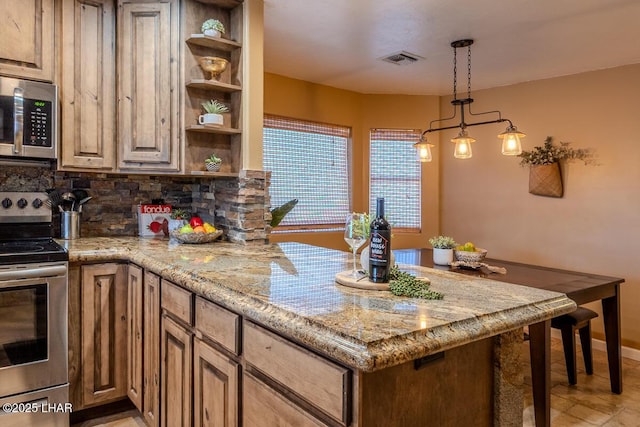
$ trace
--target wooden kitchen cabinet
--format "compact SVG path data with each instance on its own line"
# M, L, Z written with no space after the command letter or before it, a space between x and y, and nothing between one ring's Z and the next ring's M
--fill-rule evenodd
M180 167L179 108L178 102L179 96L179 4L177 0L152 1L118 0L117 46L118 58L118 167L122 170L178 171Z
M0 5L0 28L2 28L2 40L0 44L0 74L23 78L53 82L54 72L54 56L55 48L54 25L54 0L1 0Z
M243 325L244 357L247 365L246 369L253 374L260 373L262 383L249 386L245 380L244 403L244 415L245 425L259 425L260 413L270 412L268 416L277 418L279 413L286 413L296 421L293 425L324 425L317 421L301 421L306 419L331 420L330 424L349 425L351 418L351 404L352 400L351 381L352 374L350 370L293 343L251 322L245 321ZM269 398L262 402L254 402L268 394L265 389L277 389L282 396ZM301 411L308 414L300 415Z
M144 281L143 304L144 308L143 333L143 367L144 371L143 380L143 417L149 427L157 427L160 423L160 358L161 316L160 307L161 289L160 291L161 282L160 277L150 272L146 271L144 274Z
M82 408L117 400L127 396L126 334L127 330L127 265L116 263L85 265L81 267L81 360Z
M193 333L191 328L193 323L193 294L168 281L162 280L161 285L162 328L161 335L161 400L160 404L161 412L160 422L162 427L190 427L192 420L192 391Z
M128 269L128 281L127 286L128 296L127 300L128 306L129 321L127 325L127 395L139 411L142 411L143 393L143 300L144 281L143 269L138 266L133 264L129 264Z
M61 111L62 122L61 165L65 168L99 169L112 170L115 166L116 138L116 112L115 9L113 0L64 0L62 4L62 15L61 38L62 42Z
M217 351L197 337L194 341L194 363L193 367L194 387L193 404L194 426L199 427L203 426L212 427L238 427L238 422L240 367L238 363Z

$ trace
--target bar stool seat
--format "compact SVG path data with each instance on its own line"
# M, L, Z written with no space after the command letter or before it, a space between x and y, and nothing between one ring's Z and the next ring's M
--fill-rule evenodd
M577 382L576 350L575 345L575 331L578 330L579 332L585 367L585 371L589 375L593 374L590 320L599 316L596 312L583 307L578 307L574 312L551 319L551 327L561 330L567 372L569 384L575 385Z

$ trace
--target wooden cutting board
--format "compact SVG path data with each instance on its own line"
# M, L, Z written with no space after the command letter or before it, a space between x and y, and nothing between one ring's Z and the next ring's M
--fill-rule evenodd
M363 276L361 280L355 279L351 276L352 272L351 269L347 271L340 272L335 275L335 281L339 284L345 286L356 288L369 290L384 291L389 291L389 283L375 283L370 281L367 276Z

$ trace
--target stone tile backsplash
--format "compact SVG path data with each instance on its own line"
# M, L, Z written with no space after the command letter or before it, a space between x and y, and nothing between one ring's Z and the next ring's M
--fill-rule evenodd
M0 171L0 191L44 191L53 187L62 191L85 189L92 198L83 208L81 223L81 237L104 236L134 236L138 235L137 204L148 203L161 198L164 203L191 211L224 230L229 241L241 243L267 241L270 231L270 219L268 187L270 182L270 172L241 170L239 177L224 177L220 178L160 175L125 175L119 174L57 171L39 167L1 166ZM59 237L59 212L54 212L54 235Z

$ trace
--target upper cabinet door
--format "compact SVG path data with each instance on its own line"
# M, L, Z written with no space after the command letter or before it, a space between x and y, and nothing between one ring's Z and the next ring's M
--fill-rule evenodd
M66 168L80 168L112 170L115 166L115 102L116 98L115 77L115 8L112 0L65 0L62 5L62 80L61 96L62 100L62 166Z
M54 0L1 0L0 5L0 27L2 31L2 40L0 44L0 74L10 75L22 78L53 81L54 69L54 13L53 6Z
M178 90L179 75L178 71L179 53L178 43L179 31L179 14L178 5L175 0L143 2L131 2L120 0L118 4L118 29L117 33L118 67L119 154L118 167L122 169L179 171Z

